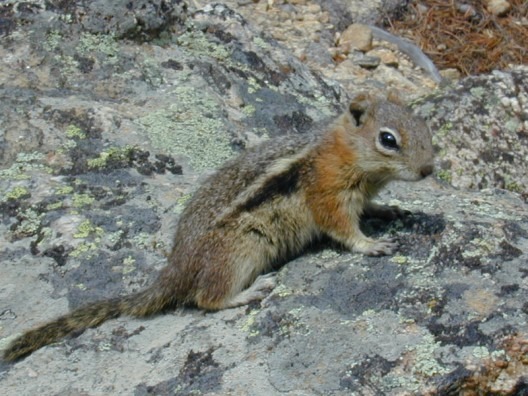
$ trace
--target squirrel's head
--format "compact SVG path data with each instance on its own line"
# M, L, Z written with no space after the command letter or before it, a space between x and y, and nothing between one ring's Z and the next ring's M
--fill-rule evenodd
M370 174L375 174L382 179L388 180L395 179L411 181L416 181L426 177L433 172L433 160L434 156L430 130L423 119L413 114L411 110L401 102L399 98L392 93L386 98L374 97L368 94L360 93L353 98L349 108L351 120L355 127L354 133L354 140L361 139L361 148L359 164L363 170Z

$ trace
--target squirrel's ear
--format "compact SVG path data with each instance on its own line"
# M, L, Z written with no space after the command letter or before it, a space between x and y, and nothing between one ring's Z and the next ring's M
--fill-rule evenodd
M357 94L352 98L350 103L349 110L351 114L356 122L356 126L359 126L363 123L364 115L372 104L373 99L368 93L362 92Z

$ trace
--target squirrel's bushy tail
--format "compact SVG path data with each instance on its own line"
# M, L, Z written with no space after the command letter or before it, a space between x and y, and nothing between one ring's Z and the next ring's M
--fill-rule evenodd
M173 298L168 292L161 287L154 286L138 293L128 296L95 302L75 310L35 329L28 331L13 341L3 353L3 360L8 361L13 361L28 355L40 348L57 341L66 336L75 332L80 332L88 328L95 327L110 319L125 315L141 317L156 313L171 305Z

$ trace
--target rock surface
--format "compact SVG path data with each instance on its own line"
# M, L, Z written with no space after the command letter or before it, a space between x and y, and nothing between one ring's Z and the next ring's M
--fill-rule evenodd
M317 48L309 69L294 50L271 38L251 16L259 19L266 2L238 2L245 18L224 5L193 2L155 0L103 2L5 2L0 9L0 94L0 260L0 350L17 334L89 301L143 289L163 265L179 212L205 174L244 147L281 133L308 133L336 114L348 95L340 86L385 88L395 86L415 97L425 92L423 74L404 65L370 71L332 64L331 40L326 44L327 57ZM409 210L414 214L390 223L365 222L368 234L398 236L402 247L393 257L368 258L323 244L284 266L279 273L279 285L262 303L209 314L187 308L144 320L120 318L41 350L14 365L0 364L1 394L86 394L349 395L456 394L476 392L517 395L527 391L528 361L528 207L520 194L526 184L523 157L526 147L526 69L517 69L464 80L416 103L416 110L430 119L438 148L439 178L416 184L392 184L379 200ZM302 7L305 21L327 11L328 24L340 24L319 2L289 1L292 13ZM479 158L478 172L468 164Z
M509 71L495 71L490 75L469 77L436 93L419 107L419 113L430 120L430 125L436 132L434 141L439 149L437 160L438 175L455 187L478 189L492 187L502 188L521 193L528 199L528 104L528 66L518 66Z

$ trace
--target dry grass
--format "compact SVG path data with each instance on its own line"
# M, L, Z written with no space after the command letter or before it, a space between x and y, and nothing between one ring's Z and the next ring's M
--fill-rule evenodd
M455 68L465 75L485 73L495 69L503 69L512 64L528 64L528 0L508 0L512 7L504 16L494 16L487 11L482 0L457 1L453 0L412 0L403 16L386 20L390 30L395 34L409 38L418 44L431 58L439 68Z

